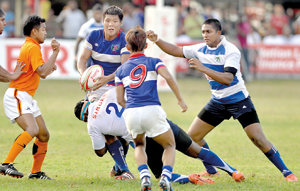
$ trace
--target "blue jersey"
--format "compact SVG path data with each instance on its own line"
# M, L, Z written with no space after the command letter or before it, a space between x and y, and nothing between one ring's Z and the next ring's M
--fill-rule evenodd
M224 68L228 67L232 67L238 70L232 82L229 86L225 85L213 80L213 79L206 75L208 81L211 87L212 95L212 100L219 103L224 104L229 104L238 102L247 98L249 94L244 84L240 70L240 62L241 56L240 52L237 47L233 44L227 41L225 37L221 35L221 42L217 46L212 48L203 43L198 44L190 46L184 46L183 49L184 56L187 58L196 58L200 60L203 64L205 66L213 70L220 72L224 72Z
M127 97L126 108L142 107L149 105L161 105L158 95L157 88L157 80L158 72L157 72L160 67L165 67L164 63L160 59L156 58L147 57L143 54L137 53L130 56L128 61L127 61L120 67L118 69L115 75L115 79L116 85L123 85L126 91Z
M109 75L115 72L117 68L121 65L121 55L123 54L127 54L131 53L126 48L125 34L121 31L120 30L116 38L110 41L104 39L104 31L103 29L99 30L94 30L90 32L85 41L84 49L85 48L86 48L92 51L92 65L97 65L95 64L102 66L104 71L104 75ZM106 84L112 85L115 85L114 80L111 81Z

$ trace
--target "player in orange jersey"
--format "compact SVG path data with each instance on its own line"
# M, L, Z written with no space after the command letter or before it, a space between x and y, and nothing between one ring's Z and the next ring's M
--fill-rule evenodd
M15 72L12 74L6 70L1 66L0 67L0 81L3 82L9 82L9 81L17 79L22 73L25 73L25 71L22 71L22 69L24 66L21 62L16 64L18 65L17 66ZM3 30L6 24L5 19L5 15L2 9L0 9L0 36L3 32Z
M53 72L57 68L55 64L60 48L60 44L53 38L51 42L51 45L53 52L48 61L46 62L42 59L41 48L40 44L44 43L47 34L46 30L45 19L35 15L33 16L29 16L25 22L23 29L23 33L26 37L26 42L22 45L18 61L23 63L25 65L23 69L27 73L23 73L17 80L12 80L4 96L4 105L5 113L12 123L16 123L25 131L18 136L13 144L5 161L0 166L0 174L7 175L14 177L21 178L25 175L14 168L13 163L15 159L18 155L35 136L36 138L34 141L32 153L33 153L33 164L31 172L28 177L31 179L37 178L38 179L53 179L41 172L41 167L47 151L47 147L49 139L49 134L39 108L36 101L32 99L39 84L40 78L45 78Z

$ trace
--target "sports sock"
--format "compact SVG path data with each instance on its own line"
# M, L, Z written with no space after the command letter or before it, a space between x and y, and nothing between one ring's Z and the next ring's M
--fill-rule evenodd
M108 150L110 154L121 171L129 171L124 155L124 151L122 146L119 140L117 140L112 143L113 144L107 145L108 149Z
M13 144L5 161L3 162L6 163L13 163L15 159L18 155L26 146L33 138L31 136L27 131L24 131L23 133L18 136Z
M172 173L171 181L173 182L177 182L181 184L189 183L190 181L187 175L183 175L174 173Z
M287 168L282 159L278 151L274 145L273 146L270 151L269 151L266 153L265 154L268 159L279 169L284 176L285 177L286 177L291 174L293 173Z
M33 163L31 173L36 173L41 171L41 168L46 155L47 150L48 142L42 142L40 141L36 138L33 145L32 151L33 159Z
M171 181L173 168L171 167L173 166L168 165L164 165L162 169L162 173L161 176L166 176L168 179L168 181Z
M151 174L150 173L147 165L145 164L141 164L143 165L138 166L138 169L141 181L144 177L148 177L151 178Z
M204 162L203 163L204 167L205 165L206 171L210 174L214 174L218 172L218 170L213 166ZM207 143L204 143L206 144L201 147L208 149L209 149L209 147Z
M236 169L235 169L230 166L224 161L216 155L216 154L209 150L205 148L202 148L198 156L198 158L202 160L204 162L214 166L220 169L225 171L231 176L234 171L236 171Z

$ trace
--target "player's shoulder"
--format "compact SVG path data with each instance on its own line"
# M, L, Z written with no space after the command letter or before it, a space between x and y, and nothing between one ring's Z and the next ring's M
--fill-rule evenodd
M225 48L226 53L240 53L239 49L237 47L234 43L230 42L225 39L223 43L223 44Z

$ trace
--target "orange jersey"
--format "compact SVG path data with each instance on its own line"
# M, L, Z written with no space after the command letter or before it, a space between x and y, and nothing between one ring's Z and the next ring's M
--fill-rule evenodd
M27 72L22 74L18 79L12 81L9 85L10 88L14 88L20 91L25 91L29 94L33 96L34 96L35 92L38 87L40 80L40 76L35 72L38 67L44 64L42 57L40 44L30 37L26 37L26 42L22 45L19 56L18 61L22 61L24 62L21 64L25 64L24 68L22 70Z

